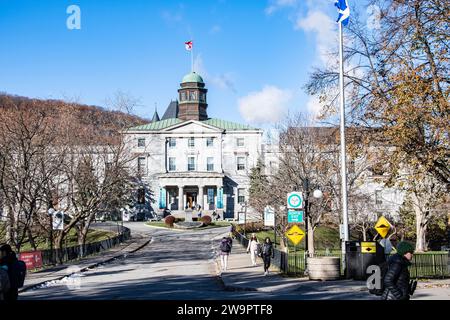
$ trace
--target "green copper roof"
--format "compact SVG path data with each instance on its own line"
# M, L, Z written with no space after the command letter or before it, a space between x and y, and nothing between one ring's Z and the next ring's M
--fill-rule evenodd
M183 78L182 83L188 83L193 82L200 83L204 83L204 82L201 76L200 76L194 72L188 74Z
M208 125L209 125L225 130L257 130L256 128L250 127L250 126L223 120L214 118L210 118L210 119L203 121L202 122Z
M155 131L164 129L171 126L179 123L183 121L182 120L175 118L171 118L164 120L155 122L130 128L129 130L132 131Z
M211 118L210 119L202 121L201 122L207 125L213 126L220 129L225 130L231 131L246 130L259 130L249 126L219 119ZM154 122L144 125L133 127L128 130L130 131L155 131L162 130L169 127L180 123L185 122L177 118L171 118L165 120Z

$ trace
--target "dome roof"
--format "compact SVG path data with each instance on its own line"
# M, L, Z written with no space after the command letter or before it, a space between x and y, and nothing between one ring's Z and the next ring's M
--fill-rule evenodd
M189 83L193 82L200 83L204 83L202 77L194 72L190 73L183 77L182 83Z

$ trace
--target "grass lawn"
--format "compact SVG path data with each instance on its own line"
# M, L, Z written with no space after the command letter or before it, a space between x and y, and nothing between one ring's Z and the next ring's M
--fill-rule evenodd
M109 231L99 230L90 230L87 235L86 243L90 243L102 241L113 237L117 234ZM38 236L35 240L38 250L43 250L50 249L49 238ZM64 247L67 242L67 246L73 246L78 245L76 231L72 229L65 239L68 239L64 241ZM22 253L23 252L32 250L31 246L29 242L24 242L21 248ZM4 242L4 238L0 238L0 243Z

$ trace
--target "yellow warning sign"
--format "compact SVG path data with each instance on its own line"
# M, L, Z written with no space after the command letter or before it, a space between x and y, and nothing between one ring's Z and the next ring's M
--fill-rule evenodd
M391 225L387 219L383 216L381 217L380 217L375 226L376 231L379 233L382 238L385 238L389 231L391 227Z
M304 237L305 236L305 232L302 230L296 225L294 225L286 232L286 236L295 244L293 245L298 245Z
M364 253L376 253L376 243L374 242L361 242L361 252Z

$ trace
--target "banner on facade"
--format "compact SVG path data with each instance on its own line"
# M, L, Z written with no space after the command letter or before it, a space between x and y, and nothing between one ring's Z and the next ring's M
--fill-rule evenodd
M217 209L223 209L223 188L218 188L217 197Z
M160 192L159 205L159 209L165 209L166 207L166 192L165 188L160 188Z

